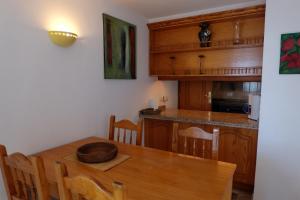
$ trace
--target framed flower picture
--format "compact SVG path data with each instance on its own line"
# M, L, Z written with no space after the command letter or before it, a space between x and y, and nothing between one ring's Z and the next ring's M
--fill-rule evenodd
M280 64L280 74L300 74L300 33L291 33L287 34L282 34L281 37L281 45Z

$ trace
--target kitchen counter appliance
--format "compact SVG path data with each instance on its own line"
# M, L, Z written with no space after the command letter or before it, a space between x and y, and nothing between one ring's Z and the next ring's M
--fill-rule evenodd
M247 114L248 112L248 104L247 100L233 99L212 99L212 111L215 112L223 112L236 113Z

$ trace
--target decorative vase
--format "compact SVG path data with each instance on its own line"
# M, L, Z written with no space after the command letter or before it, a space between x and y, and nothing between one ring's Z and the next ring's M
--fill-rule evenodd
M209 28L209 24L205 22L200 24L201 32L200 30L198 37L199 35L200 42L200 46L203 47L209 47L209 44L211 36L211 31L207 28Z
M234 24L234 28L233 26L234 30L234 38L233 43L236 44L240 44L240 21L235 21Z

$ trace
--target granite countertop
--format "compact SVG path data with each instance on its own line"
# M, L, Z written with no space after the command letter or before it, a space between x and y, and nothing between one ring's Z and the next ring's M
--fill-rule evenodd
M188 110L172 109L168 109L164 111L157 115L141 115L142 118L152 119L167 120L190 123L203 124L213 125L220 126L234 127L239 128L258 129L258 122L253 120L248 119L248 116L245 114L225 113L217 112L204 111Z

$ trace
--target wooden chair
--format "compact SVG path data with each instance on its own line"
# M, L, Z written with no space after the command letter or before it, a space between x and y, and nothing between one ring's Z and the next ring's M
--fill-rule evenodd
M196 127L190 127L186 129L183 129L179 130L179 124L177 123L173 123L173 129L172 148L173 152L179 152L179 139L183 137L184 138L183 153L184 154L188 154L188 153L191 149L188 145L188 140L193 143L192 147L192 154L194 156L202 157L203 158L208 158L206 157L205 156L209 145L207 145L207 141L210 141L211 143L209 150L211 150L210 154L212 159L214 160L218 160L219 138L219 129L217 128L213 129L213 133L209 133L200 128ZM201 140L200 147L199 149L199 140ZM200 152L200 154L198 153L196 152Z
M130 134L129 144L133 144L133 134L135 131L136 135L136 145L141 145L142 139L142 129L143 125L142 124L142 120L138 120L140 121L136 124L128 120L122 120L117 122L115 121L115 117L113 114L110 118L109 138L110 140L114 140L115 134L115 129L117 129L117 141L125 143L126 141L127 134ZM123 134L121 136L121 129L122 129Z
M95 181L90 178L83 176L69 177L65 165L60 162L55 163L55 168L56 176L58 187L60 199L61 200L83 199L88 200L125 200L125 195L124 188L122 184L117 182L112 183L113 188L113 192L111 193L106 190L102 187Z
M5 146L0 145L0 165L4 183L7 192L8 200L49 200L48 191L48 184L46 179L44 167L43 162L40 157L27 157L20 153L15 153L8 156Z

